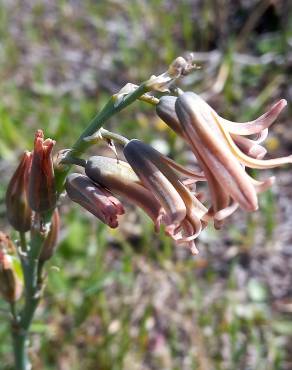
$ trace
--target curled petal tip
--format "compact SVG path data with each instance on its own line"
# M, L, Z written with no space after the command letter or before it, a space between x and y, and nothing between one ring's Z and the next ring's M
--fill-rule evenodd
M286 99L282 99L277 103L275 103L281 106L282 108L283 109L288 103Z

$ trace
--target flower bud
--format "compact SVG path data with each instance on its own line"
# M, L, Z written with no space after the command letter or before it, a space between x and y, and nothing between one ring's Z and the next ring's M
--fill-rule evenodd
M6 196L6 201L7 215L9 222L17 231L21 232L25 232L30 230L31 222L31 209L29 206L27 197L28 183L29 174L31 163L32 156L30 152L26 151L23 155L19 164L8 185Z
M21 267L19 259L15 256L16 250L14 245L8 236L0 231L0 292L5 300L11 303L17 301L20 297L22 293L23 289L23 279Z
M143 186L139 179L129 164L121 160L118 161L113 158L98 156L92 156L87 161L85 168L86 175L93 181L110 190L114 194L121 196L128 201L144 210L144 211L153 221L155 225L155 229L159 230L159 218L161 211L161 206L157 200L153 197L153 193Z
M118 199L114 197L111 193L104 188L95 184L86 176L75 173L68 176L66 180L65 187L69 198L80 205L110 227L115 229L118 225L118 221L117 216L124 214L124 210L123 206Z
M50 225L50 229L46 238L44 242L40 256L40 262L44 262L50 259L53 255L57 246L58 239L60 227L60 218L58 209L56 208L52 217L52 220Z
M32 210L39 213L47 211L53 208L56 203L56 194L54 172L52 158L52 149L56 142L51 139L44 140L44 135L42 130L38 130L35 136L34 149L32 157L31 172L29 182L29 203Z
M177 98L174 96L164 96L160 98L159 102L156 106L156 112L159 117L177 134L182 137L184 136L183 131L175 110L175 103Z

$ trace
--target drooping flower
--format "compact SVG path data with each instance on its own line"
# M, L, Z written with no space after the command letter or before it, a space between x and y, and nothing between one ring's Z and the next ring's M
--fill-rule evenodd
M6 203L7 215L9 222L14 228L16 230L22 232L26 232L30 230L31 224L31 214L32 212L27 199L29 175L31 164L32 156L30 152L26 151L23 155L18 166L11 179L8 185L6 196Z
M241 123L237 123L229 121L219 116L218 115L213 108L197 95L193 93L187 93L189 94L193 94L200 100L202 104L208 107L227 127L233 140L236 144L243 152L244 154L257 159L262 159L267 152L265 148L260 145L268 136L268 127L273 123L287 103L286 100L282 99L273 105L270 110L261 116L257 120ZM156 111L159 117L175 132L182 137L185 137L184 132L179 119L176 113L175 104L178 97L172 96L164 96L160 98L159 102L156 106ZM242 136L242 135L246 136L258 133L258 139L250 139Z
M228 121L222 118L202 99L194 93L188 92L179 96L175 103L176 113L183 131L184 137L190 145L207 179L212 199L212 207L211 211L214 215L215 221L218 220L218 227L220 227L220 222L234 210L238 204L247 211L255 211L258 207L257 192L263 191L273 183L273 177L261 182L253 179L246 173L244 167L257 168L262 169L275 167L287 163L292 163L292 156L266 160L262 159L266 152L259 144L267 135L267 129L277 117L286 104L286 100L281 100L277 103L265 114L254 121L243 123L236 123ZM243 136L258 134L260 137L253 141Z
M186 205L176 189L158 168L154 169L144 165L138 169L140 161L133 166L131 150L132 145L130 141L124 149L125 156L131 162L131 166L125 162L111 158L96 156L89 158L86 164L85 169L87 176L96 183L105 187L115 194L119 195L125 199L143 209L153 221L155 226L155 230L158 231L161 224L166 224L166 234L170 236L179 244L183 242L188 244L193 253L197 253L193 239L198 235L202 227L200 220L190 212L187 218ZM162 155L161 166L165 166L167 174L173 171L170 166L178 170L182 167ZM181 186L181 191L185 192L184 196L190 203L193 196L181 180L177 187ZM139 174L140 171L153 178L150 182L143 181ZM182 168L183 172L193 177L191 183L196 181L197 174ZM208 212L199 202L200 206L199 215ZM158 192L161 196L155 196ZM194 198L194 204L198 201ZM130 150L127 149L130 143Z
M32 161L29 182L29 204L32 210L41 213L52 209L56 204L56 198L57 200L55 185L55 181L52 157L52 151L56 141L49 139L44 140L44 135L42 130L38 130L35 135L34 148L32 156Z
M172 163L167 160L160 153L150 146L136 139L128 142L124 148L124 154L127 160L140 179L142 184L149 190L161 205L165 213L160 219L166 226L166 233L174 239L177 244L186 243L193 253L197 253L194 240L205 226L208 220L207 210L204 206L188 188L173 169Z
M175 105L177 98L178 97L167 95L160 97L159 102L156 106L156 112L159 117L177 134L182 137L184 137L184 132L182 128L179 120L176 113L175 109Z
M128 163L120 160L118 161L112 158L99 156L93 156L88 159L85 167L85 171L87 175L91 180L109 190L114 194L118 195L141 208L153 221L155 225L155 229L158 230L159 226L158 220L161 210L161 206L152 195L150 191L142 185L139 179Z
M115 229L118 225L118 215L122 215L124 213L124 209L120 201L113 196L109 191L102 187L93 183L88 177L77 173L73 173L68 176L66 180L65 187L69 198L80 205L110 227Z

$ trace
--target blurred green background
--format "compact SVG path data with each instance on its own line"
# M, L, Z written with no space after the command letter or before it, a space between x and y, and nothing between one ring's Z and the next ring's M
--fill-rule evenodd
M291 167L273 170L277 178L276 186L260 196L260 210L250 216L239 210L219 233L211 226L203 232L197 243L201 254L193 258L188 251L174 247L172 242L163 235L154 234L152 224L141 211L128 207L118 230L110 230L64 197L61 202L62 220L61 242L57 253L48 265L46 292L32 327L31 348L34 369L85 370L227 370L242 369L263 370L292 369L292 182ZM0 0L0 165L1 169L0 204L0 228L14 237L5 218L4 196L6 186L22 151L32 148L34 129L43 128L47 136L55 138L59 149L69 147L108 98L128 82L137 83L162 72L176 56L192 51L201 68L181 81L181 88L202 94L221 115L238 121L256 118L281 97L291 101L292 23L289 1L221 0L145 0L73 1ZM107 123L106 127L132 138L136 137L154 145L181 163L192 163L193 159L185 145L155 115L153 108L141 102L137 102ZM292 152L291 105L274 125L266 143L272 156L285 155ZM12 369L12 361L6 303L0 299L0 369ZM105 153L106 147L95 147L93 153ZM267 171L257 176L268 177L271 172Z

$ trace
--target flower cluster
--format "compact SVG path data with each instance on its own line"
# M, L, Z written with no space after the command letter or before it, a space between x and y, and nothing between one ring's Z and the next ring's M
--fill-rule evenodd
M267 137L268 129L286 105L286 101L282 99L278 102L266 113L254 121L239 123L229 121L221 117L201 98L190 91L177 96L165 96L160 99L156 107L157 114L173 131L185 140L194 154L202 171L198 173L185 168L160 153L150 146L138 140L123 140L123 153L127 162L107 157L94 156L84 161L85 175L73 174L67 177L66 186L67 193L72 200L78 203L113 229L118 226L118 217L124 213L124 208L116 196L120 196L143 209L153 221L156 231L164 224L165 233L173 239L176 244L185 244L194 255L198 252L194 241L209 221L213 220L215 228L221 228L225 219L239 207L250 213L258 209L257 194L269 188L274 182L273 176L261 182L254 179L246 172L245 167L261 169L270 168L292 162L292 156L274 159L263 159L267 151L261 144ZM202 200L203 196L195 190L197 181L207 181L210 196L206 203Z
M58 210L56 207L56 195L52 153L55 141L49 139L45 139L42 130L38 130L35 135L34 148L32 152L26 151L23 155L18 166L9 182L6 194L6 206L8 219L13 228L21 233L24 233L33 229L33 221L43 216L45 212L49 211L54 209L52 221L49 227L45 232L45 240L42 248L41 255L42 260L48 259L51 255L57 241L59 230L59 223L60 225Z

